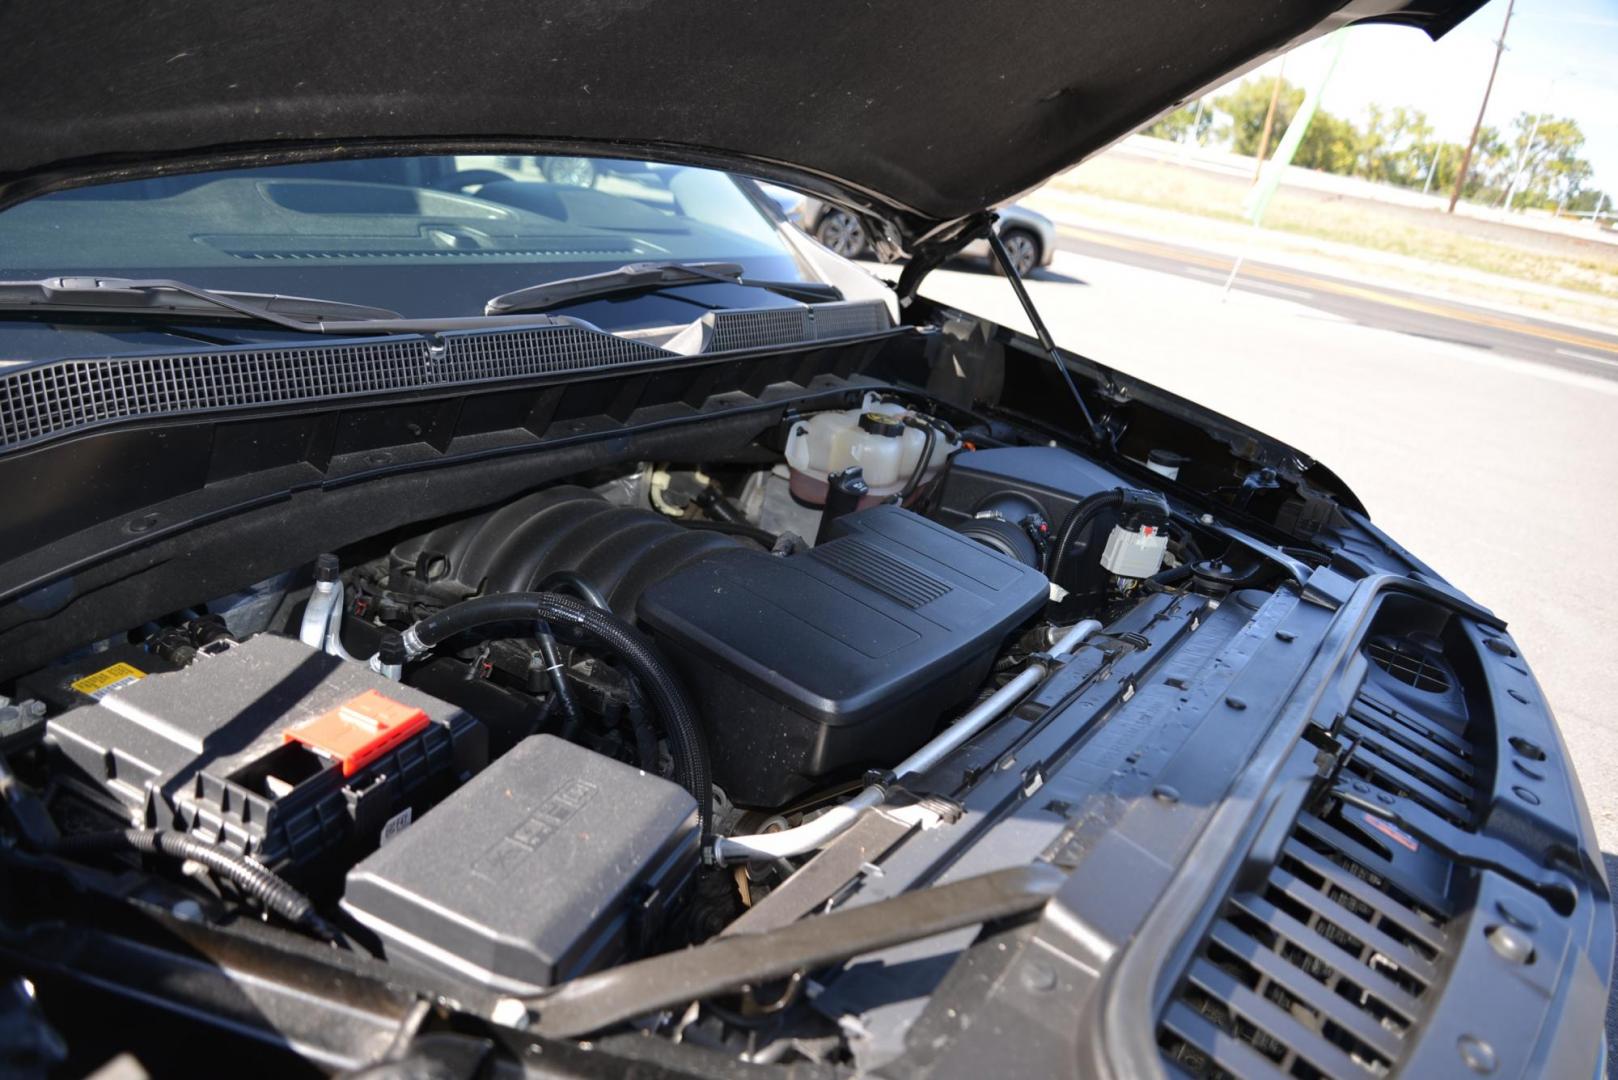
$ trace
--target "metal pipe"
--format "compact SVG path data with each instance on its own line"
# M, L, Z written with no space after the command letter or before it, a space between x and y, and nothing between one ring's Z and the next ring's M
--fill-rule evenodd
M318 650L324 650L332 612L336 605L336 596L333 584L329 582L317 582L306 604L300 627L300 639L305 645Z
M881 805L887 796L883 789L872 784L851 799L803 825L773 833L716 838L713 849L714 860L719 863L747 860L767 860L804 854L821 848L852 826L865 811ZM928 771L1016 704L1048 675L1052 665L1036 660L1006 684L894 768L896 780ZM1046 654L1053 660L1065 658L1103 625L1097 620L1084 620L1065 631Z

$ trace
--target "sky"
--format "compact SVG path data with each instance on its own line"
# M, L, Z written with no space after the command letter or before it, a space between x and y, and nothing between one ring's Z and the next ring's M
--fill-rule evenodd
M1618 0L1516 0L1503 56L1484 122L1504 130L1520 111L1545 111L1574 118L1587 137L1583 155L1594 167L1593 185L1618 195ZM1508 0L1493 0L1435 44L1422 32L1407 27L1363 26L1350 28L1344 52L1321 101L1322 109L1360 123L1371 103L1412 106L1426 112L1441 139L1464 144L1476 119ZM1326 66L1327 46L1318 40L1264 66L1256 74L1269 78L1282 63L1286 79L1300 86L1313 86Z

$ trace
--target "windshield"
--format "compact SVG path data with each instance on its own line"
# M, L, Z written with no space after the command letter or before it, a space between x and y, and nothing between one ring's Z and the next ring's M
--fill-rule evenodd
M210 289L303 295L390 309L412 318L481 314L486 299L504 292L644 261L715 261L740 264L749 278L777 281L810 280L786 241L768 200L744 180L706 169L607 158L466 155L401 157L217 171L103 185L42 196L0 214L0 280L76 275L167 278Z

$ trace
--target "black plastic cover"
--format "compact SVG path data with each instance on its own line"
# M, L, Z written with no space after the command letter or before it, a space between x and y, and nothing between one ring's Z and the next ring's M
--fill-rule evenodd
M971 696L982 683L1005 636L1034 615L1049 595L1044 575L906 510L884 505L838 519L831 540L800 556L778 557L740 548L716 553L648 589L640 599L639 616L674 656L707 718L716 781L735 803L777 807L818 782L873 766L890 766L927 739L946 710Z
M145 659L109 668L111 678L139 663L146 669L96 692L104 695L47 721L47 741L64 767L62 774L71 790L136 825L183 830L231 846L286 875L307 879L315 864L346 866L463 781L487 761L487 735L482 725L458 708L371 672L364 664L339 659L284 637L264 633L178 671L154 673ZM286 730L331 710L369 690L427 713L427 727L345 777L340 763L285 739Z
M500 993L526 994L617 962L655 927L700 860L696 801L679 786L553 736L539 734L524 741L349 873L343 906L379 938L387 959Z

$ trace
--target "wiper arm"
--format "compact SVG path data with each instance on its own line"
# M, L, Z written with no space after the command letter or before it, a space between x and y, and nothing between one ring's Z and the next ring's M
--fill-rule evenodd
M169 279L136 279L96 276L0 282L0 312L64 311L172 318L190 316L249 320L308 333L395 332L386 324L404 321L398 312L325 299L206 289Z
M807 302L841 300L841 293L833 287L817 283L762 281L743 277L744 269L740 264L719 262L644 262L628 264L609 271L548 282L496 296L485 303L485 314L494 315L539 311L563 303L623 293L658 289L673 285L709 283L735 284L758 288Z

